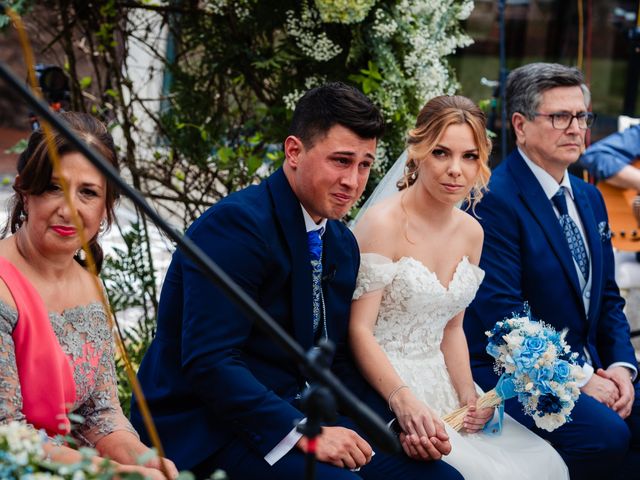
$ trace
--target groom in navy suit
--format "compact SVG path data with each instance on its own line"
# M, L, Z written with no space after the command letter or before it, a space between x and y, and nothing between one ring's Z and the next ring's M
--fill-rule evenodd
M264 309L307 350L325 336L338 345L331 369L360 396L369 388L351 363L346 336L351 301L359 266L359 251L352 233L338 220L347 213L364 189L384 125L378 109L359 91L338 82L308 91L298 103L284 147L285 165L265 181L229 196L209 209L189 229L187 234ZM206 279L190 260L176 252L166 277L160 300L157 334L140 367L139 376L168 457L174 460L180 469L190 469L200 478L206 478L217 468L225 470L232 479L267 478L302 479L306 441L293 427L303 416L298 399L308 380L291 358ZM332 480L362 478L394 479L460 479L456 471L441 461L417 462L403 454L391 455L375 452L350 419L341 416L336 425L324 427L318 443L317 478ZM135 400L131 417L139 432L144 430ZM390 417L383 399L371 407ZM349 469L361 468L356 475Z
M534 317L554 326L557 330L568 329L567 340L573 351L579 353L585 377L580 382L582 393L571 416L573 420L550 433L536 428L531 417L525 416L516 398L506 402L506 411L553 445L563 457L569 468L572 479L613 478L616 468L621 467L622 478L639 478L640 472L638 463L639 415L638 391L632 383L638 374L634 351L630 343L628 323L622 310L624 305L614 278L614 262L605 205L597 189L569 174L566 169L577 160L584 148L585 134L594 119L588 110L589 92L578 69L555 64L535 63L518 68L509 75L506 88L508 112L518 147L494 172L486 195L476 207L475 214L484 228L485 240L480 265L487 273L475 300L465 314L464 326L469 344L474 378L485 391L496 385L497 377L492 369L492 358L484 351L488 341L485 333L495 322L522 310L524 302L528 302Z

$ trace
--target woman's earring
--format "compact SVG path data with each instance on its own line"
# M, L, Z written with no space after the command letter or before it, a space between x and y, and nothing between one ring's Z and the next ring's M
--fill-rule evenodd
M107 220L103 218L100 223L99 226L99 234L103 234L106 230L108 225L107 222Z
M25 222L27 218L27 215L25 211L23 210L21 210L21 211L18 218L21 224Z

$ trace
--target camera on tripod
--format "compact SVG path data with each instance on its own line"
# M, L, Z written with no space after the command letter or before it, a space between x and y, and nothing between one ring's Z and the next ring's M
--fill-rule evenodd
M36 80L44 98L53 111L59 112L68 109L70 97L69 80L63 69L55 65L37 64L35 67ZM40 128L40 124L38 119L34 113L30 111L29 120L33 131Z

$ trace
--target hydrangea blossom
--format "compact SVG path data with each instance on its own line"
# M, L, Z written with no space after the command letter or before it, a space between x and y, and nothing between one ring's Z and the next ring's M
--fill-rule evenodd
M367 15L373 5L375 4L376 0L315 0L316 7L320 13L323 22L327 23L332 22L347 24L357 23L362 21Z

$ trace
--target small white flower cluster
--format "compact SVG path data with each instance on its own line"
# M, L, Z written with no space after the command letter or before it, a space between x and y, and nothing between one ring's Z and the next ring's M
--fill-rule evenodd
M294 111L299 99L303 96L305 92L295 89L295 90L283 96L283 101L285 105L288 110Z
M217 15L224 15L227 8L231 5L230 0L207 0L203 7L206 12ZM251 6L252 0L237 0L232 3L235 15L238 19L243 20L247 18L251 15Z
M224 10L228 7L229 0L207 0L204 4L203 9L204 7L205 12L210 13L217 15L224 15Z
M373 26L373 36L383 40L389 39L395 34L398 29L398 25L394 19L385 11L382 9L377 9L375 12L375 18Z
M41 433L25 424L14 421L7 424L0 425L0 445L4 451L15 456L18 464L25 465L29 456L36 456L42 458L44 457L44 451L42 447L43 438Z
M297 17L294 11L290 10L286 12L286 31L288 35L296 39L296 43L304 55L319 62L325 62L330 60L342 52L342 47L330 40L325 31L321 31L321 23L318 12L304 4L302 9L301 18Z
M94 480L110 478L114 475L111 465L107 464L99 466L93 463L91 459L96 455L97 451L87 448L79 448L82 458L78 463L72 464L55 463L47 457L43 446L49 442L56 444L59 439L50 439L43 430L39 431L29 424L14 421L0 426L0 479L41 480ZM119 478L139 478L138 474L121 474Z
M306 89L311 89L316 87L322 85L327 82L327 80L326 76L322 75L313 75L311 76L306 78L304 83Z
M358 23L364 20L373 5L375 4L376 0L315 0L315 5L319 12L323 22L328 23L332 22L346 24Z

